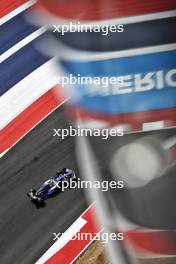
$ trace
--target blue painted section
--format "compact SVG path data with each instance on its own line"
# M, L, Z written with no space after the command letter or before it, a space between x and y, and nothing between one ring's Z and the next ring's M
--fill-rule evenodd
M31 43L27 45L11 56L0 65L0 96L7 91L25 77L33 71L49 60L50 58L39 52L35 47L36 46L38 41L41 41L45 34L43 34L43 35L39 37Z
M82 76L90 76L94 77L97 76L101 77L106 76L110 77L114 76L118 77L122 76L123 77L128 76L128 80L124 81L123 87L117 89L116 95L111 93L112 86L108 88L108 95L105 96L101 94L102 87L100 86L99 92L92 95L89 91L92 91L92 86L88 85L72 85L72 95L73 93L72 103L88 111L100 113L116 114L123 113L135 112L169 108L176 107L176 51L168 51L166 52L159 52L154 54L150 54L127 57L102 60L98 61L63 61L61 62L65 72L72 74L74 76L78 76L79 73ZM136 82L139 74L141 82ZM149 79L146 83L143 81ZM150 74L150 78L146 77Z
M16 16L5 23L0 27L0 54L4 53L6 51L23 39L38 29L38 27L29 23L26 19L25 17L28 11L30 11L30 9L28 9L28 10L21 13Z

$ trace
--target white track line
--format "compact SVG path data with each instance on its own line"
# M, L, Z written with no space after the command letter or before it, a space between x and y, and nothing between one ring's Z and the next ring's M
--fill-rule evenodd
M29 133L39 124L51 114L58 108L68 101L70 98L68 98L66 99L56 107L50 112L45 116L38 122L32 127L30 128L32 129L28 129L30 130L26 132L28 133L26 133L9 148L2 153L0 153L0 158L1 158L10 150L22 139Z
M56 253L64 246L70 241L68 239L66 244L65 242L67 241L64 239L69 237L71 238L83 228L86 223L87 225L87 221L84 219L83 218L86 212L88 212L95 204L95 202L94 202L86 209L74 223L64 232L65 236L61 237L45 252L43 256L39 257L41 258L34 264L44 264L46 261L45 257L46 258L47 256L47 260L53 256ZM76 259L78 257L77 255ZM49 254L49 258L48 256Z
M46 32L47 28L45 27L43 27L39 29L29 35L13 46L2 54L0 59L0 63L2 63L4 61L16 52L31 42L37 38L45 32Z
M19 82L9 90L5 94L0 97L0 129L4 128L7 124L11 121L31 104L41 96L57 84L58 84L57 75L58 77L57 69L55 68L54 59L52 59L41 66L34 71Z
M35 264L42 264L46 262L48 260L56 253L60 250L70 241L72 237L78 233L87 222L87 221L80 217L69 227L65 233L58 239L57 240L45 253Z
M2 158L9 150L10 149L6 149L4 152L0 153L0 158Z
M21 5L20 6L9 13L1 18L0 25L4 24L5 23L17 15L30 7L36 3L36 0L31 0Z

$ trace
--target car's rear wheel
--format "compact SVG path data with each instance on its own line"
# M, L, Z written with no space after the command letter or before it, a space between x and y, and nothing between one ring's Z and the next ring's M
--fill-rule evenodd
M30 189L30 190L27 194L27 195L30 199L31 201L32 199L32 195L34 195L36 191L35 189Z

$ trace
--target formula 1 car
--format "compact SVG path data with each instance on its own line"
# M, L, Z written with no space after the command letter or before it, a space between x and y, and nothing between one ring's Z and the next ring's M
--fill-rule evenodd
M64 169L61 170L56 172L56 176L48 179L36 190L37 189L31 189L27 194L27 195L33 203L37 205L41 205L45 203L45 200L53 196L62 190L62 183L68 182L71 180L69 179L76 180L76 178L75 174L73 170L64 168ZM68 183L67 186L69 186Z

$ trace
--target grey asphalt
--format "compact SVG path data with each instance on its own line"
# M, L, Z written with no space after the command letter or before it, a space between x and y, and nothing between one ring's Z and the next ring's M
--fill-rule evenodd
M0 264L34 264L37 259L53 244L53 232L64 232L80 215L87 207L83 192L79 190L70 189L48 200L44 208L37 209L29 200L26 194L30 188L36 187L42 183L46 179L55 175L56 170L66 167L74 169L79 178L78 170L74 153L74 140L71 136L62 140L58 137L53 137L53 128L66 128L68 124L63 115L63 108L61 107L54 112L35 128L9 151L5 156L0 159Z

